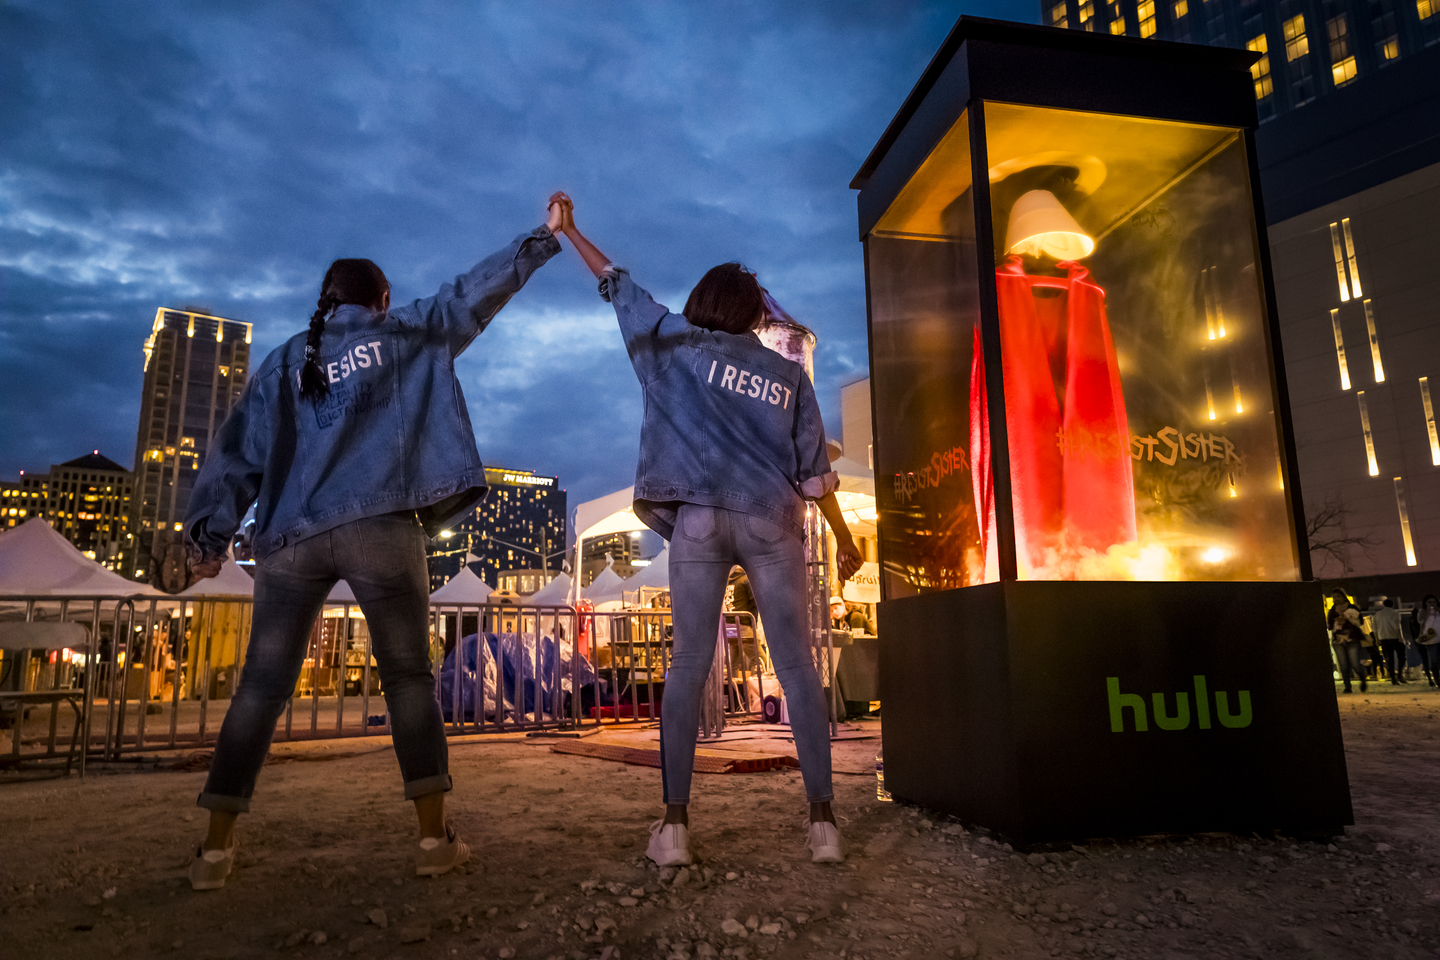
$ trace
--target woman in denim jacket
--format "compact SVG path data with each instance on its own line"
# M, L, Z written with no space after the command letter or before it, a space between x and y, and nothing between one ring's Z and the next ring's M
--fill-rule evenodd
M212 443L196 482L185 524L195 577L215 577L250 503L256 503L254 615L244 671L220 731L200 806L210 809L209 832L189 871L195 890L222 887L235 857L234 823L248 805L278 719L297 682L313 624L335 582L346 579L367 619L405 787L421 822L416 874L439 875L466 861L470 852L444 818L444 793L451 788L444 732L429 659L426 537L469 510L486 494L485 478L453 361L539 267L557 252L560 205L552 196L549 223L517 239L429 298L391 310L389 281L373 262L361 259L335 260L326 275L308 333L294 336L264 359Z
M831 810L832 790L827 711L808 636L803 527L807 499L818 502L838 541L838 566L843 580L853 575L862 562L834 495L839 477L829 468L823 422L805 369L764 346L752 332L765 315L763 292L753 274L736 263L712 268L690 294L683 316L669 312L577 231L568 198L561 194L562 230L600 281L600 295L614 306L627 350L644 392L644 411L634 507L639 518L669 541L674 640L661 723L662 775L666 816L652 825L647 855L659 865L690 864L687 809L697 735L700 696L713 658L726 581L733 563L745 569L766 629L767 644L784 690L810 808L808 846L815 862L843 861L843 849Z

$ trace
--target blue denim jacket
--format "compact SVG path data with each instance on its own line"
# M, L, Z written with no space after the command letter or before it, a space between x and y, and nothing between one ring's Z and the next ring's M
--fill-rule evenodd
M838 475L829 469L824 428L812 385L803 367L766 347L753 333L739 336L696 326L656 302L621 268L609 265L600 279L600 295L614 306L628 353L645 395L639 460L634 490L636 516L668 540L672 538L678 505L685 502L721 507L769 519L798 536L803 534L805 499L818 499L838 487Z
M282 547L362 517L415 509L430 536L480 501L488 490L454 361L540 266L561 249L557 240L542 226L491 255L431 297L378 314L358 305L341 305L326 321L318 356L330 382L330 395L316 403L298 397L298 379L305 360L306 333L297 334L275 350L254 371L242 395L211 443L191 496L185 530L203 558L223 556L252 501L256 503L255 557L262 559Z

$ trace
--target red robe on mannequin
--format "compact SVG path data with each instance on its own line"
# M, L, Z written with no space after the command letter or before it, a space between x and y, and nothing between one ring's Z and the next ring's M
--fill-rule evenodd
M1074 261L1060 262L1064 277L1026 275L1019 256L1011 256L996 271L1017 559L1020 577L1066 577L1066 562L1137 539L1128 425L1116 355L1106 316L1104 290L1090 280L1087 268ZM998 579L994 501L983 358L977 327L971 375L971 430L974 495L986 560L986 581ZM1036 296L1036 288L1059 288L1059 295Z

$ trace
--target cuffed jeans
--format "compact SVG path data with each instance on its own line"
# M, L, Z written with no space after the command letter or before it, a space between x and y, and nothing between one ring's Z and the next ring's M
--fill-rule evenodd
M279 718L295 688L309 644L312 629L326 597L339 579L346 579L365 616L390 718L407 800L449 790L448 751L429 658L428 629L428 574L423 530L414 515L397 513L361 519L285 546L256 564L253 622L244 669L220 731L211 768L198 804L213 810L245 813Z
M783 688L808 800L821 803L833 799L828 714L809 639L804 551L801 539L769 520L726 509L686 503L679 510L669 560L674 646L666 679L661 720L662 779L666 804L688 804L698 732L700 700L715 655L726 582L732 566L739 563L749 577L774 667Z
M1351 690L1351 673L1355 674L1356 678L1362 683L1366 683L1366 675L1363 668L1361 646L1359 642L1350 641L1333 644L1339 670L1346 691Z

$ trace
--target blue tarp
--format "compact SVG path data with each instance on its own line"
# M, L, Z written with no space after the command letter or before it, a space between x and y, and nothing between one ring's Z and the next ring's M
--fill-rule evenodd
M483 710L487 717L494 719L496 698L495 690L496 664L500 664L503 681L504 708L508 717L516 714L517 677L519 692L523 694L523 713L534 713L538 691L544 712L552 712L556 706L553 689L557 644L549 636L539 637L538 671L536 660L536 638L534 634L487 634L484 639L489 653L484 659ZM479 649L479 635L471 634L463 638L447 656L441 670L439 688L442 711L447 721L452 719L455 704L456 654L460 652L462 664L459 677L462 715L466 721L474 721ZM561 669L561 689L569 693L572 680L570 655L562 654ZM596 674L588 659L581 656L579 678L582 686L595 682Z

